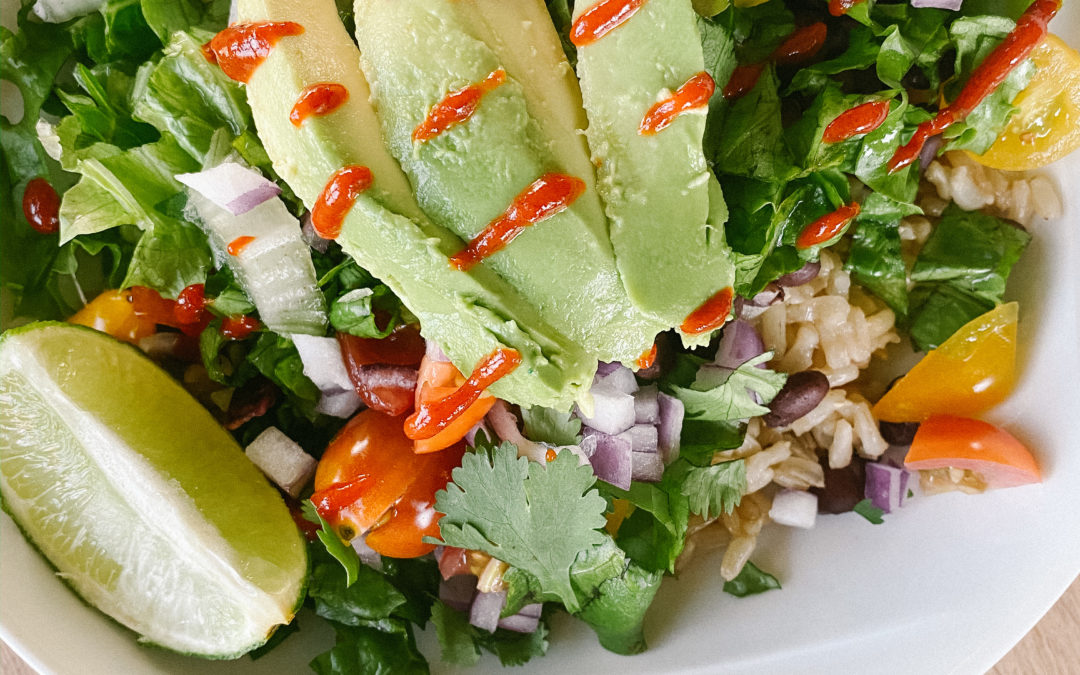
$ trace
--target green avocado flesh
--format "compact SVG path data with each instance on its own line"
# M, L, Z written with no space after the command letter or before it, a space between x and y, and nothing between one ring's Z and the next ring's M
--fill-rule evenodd
M369 167L375 179L372 188L359 196L344 222L338 242L363 267L386 283L419 319L424 335L438 343L459 369L468 373L486 355L503 345L521 352L523 364L491 387L494 395L520 404L566 408L589 387L597 359L576 342L552 327L518 291L483 264L463 273L450 266L449 257L464 247L464 242L448 230L431 223L417 205L407 179L383 144L369 89L358 66L360 55L341 23L333 0L241 0L238 6L240 21L294 21L304 26L304 34L282 39L249 79L247 91L258 130L277 171L310 208L335 170L353 163ZM348 102L330 114L306 119L298 130L289 120L289 112L304 87L321 82L338 82L349 90Z
M432 220L467 240L474 238L535 180L549 171L572 174L592 185L594 172L580 142L557 142L547 139L550 132L564 138L573 121L566 112L541 103L546 100L568 100L566 79L531 78L538 71L566 72L567 65L556 41L531 53L521 49L532 37L528 24L521 21L523 9L486 12L494 2L459 3L455 0L358 0L354 6L362 69L372 86L375 105L387 144L412 181L419 204ZM651 345L656 333L666 327L635 309L621 282L596 193L589 189L565 210L530 227L482 263L517 288L545 320L602 360L632 362ZM413 133L433 108L452 92L480 82L500 67L508 73L505 82L484 95L471 118L426 141L413 141ZM470 26L477 35L493 41L506 56L511 45L530 57L501 60L498 53L470 32Z
M596 41L578 48L578 73L589 124L587 133L598 175L598 188L610 220L610 237L625 287L636 305L671 326L679 326L686 316L715 292L733 283L733 269L723 236L722 221L716 222L715 213L727 217L717 185L710 190L710 172L702 151L706 107L679 115L668 127L651 136L637 132L648 110L704 69L704 59L691 0L649 0L637 13ZM575 19L601 0L581 0L575 4ZM710 205L710 193L722 203Z

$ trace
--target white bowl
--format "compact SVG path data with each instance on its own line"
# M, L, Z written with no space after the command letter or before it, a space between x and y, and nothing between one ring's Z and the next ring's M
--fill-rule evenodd
M988 418L1006 426L1034 449L1044 469L1045 483L973 496L954 494L918 499L877 527L854 515L821 517L813 531L768 527L754 559L782 580L784 589L741 599L722 593L718 555L700 556L680 578L666 580L648 617L646 631L651 649L638 657L619 657L599 648L589 628L564 616L554 622L549 655L528 664L531 673L605 672L848 673L982 673L995 664L1045 613L1080 571L1080 453L1075 442L1080 411L1080 195L1080 152L1051 169L1062 189L1065 217L1033 228L1034 240L1012 277L1008 295L1021 301L1021 377L1014 395ZM43 559L26 544L7 515L0 517L0 637L41 673L108 675L119 673L298 673L333 641L329 629L312 615L300 615L301 631L260 661L204 662L137 645L133 634L84 604L57 579ZM1080 47L1080 10L1070 1L1053 22L1054 31ZM419 640L435 671L443 670L432 635ZM499 669L496 661L488 658L474 672Z

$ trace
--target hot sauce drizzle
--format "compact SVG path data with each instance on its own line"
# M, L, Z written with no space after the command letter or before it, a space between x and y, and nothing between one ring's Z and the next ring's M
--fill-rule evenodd
M831 239L841 232L846 225L860 213L860 207L858 203L852 202L812 222L803 229L796 240L796 248L802 250L825 242Z
M468 270L485 258L502 249L528 227L555 215L571 205L585 190L585 183L576 177L555 173L548 173L536 180L514 199L509 207L470 242L465 249L450 258L451 265L460 270Z
M237 256L251 243L255 240L255 236L240 236L231 241L227 246L227 252L232 256Z
M596 41L632 17L645 4L645 0L602 0L580 15L572 24L570 32L570 41L577 47L586 46Z
M830 0L828 5L829 13L836 18L844 15L851 9L865 0Z
M259 323L254 317L243 315L239 316L227 317L223 319L220 331L222 335L230 339L237 340L241 340L247 337L259 327Z
M335 239L340 233L343 221L359 195L371 186L373 179L372 173L366 166L350 165L340 169L333 174L314 205L311 212L312 225L318 235L327 239Z
M294 126L299 128L305 119L312 116L318 117L328 115L346 102L349 96L347 88L340 84L334 83L316 83L303 88L290 112L290 120Z
M203 49L204 56L217 63L223 72L232 79L246 84L255 70L262 63L276 44L284 37L301 35L305 30L302 25L292 22L257 22L232 25L219 32Z
M413 440L421 440L433 437L461 415L480 397L483 391L494 383L514 370L521 362L521 356L515 349L502 348L494 351L482 360L462 385L446 397L438 400L421 404L414 413L407 418L404 427L406 436Z
M176 321L182 325L191 325L209 321L209 316L205 309L206 302L204 284L193 284L184 288L177 297L172 313Z
M1016 66L1025 60L1034 48L1047 35L1047 24L1061 7L1061 0L1035 0L1019 18L1015 27L975 69L954 102L942 109L930 120L919 125L908 143L898 148L887 165L890 173L900 170L915 161L919 156L923 146L928 139L942 132L953 123L961 121L979 105L983 99L995 90Z
M773 52L764 62L741 65L735 68L721 94L729 100L741 97L754 88L766 64L772 62L781 65L794 65L812 58L822 47L827 36L827 26L820 21L793 31Z
M725 287L713 295L687 316L680 327L681 331L689 335L694 335L710 331L722 325L727 319L731 311L734 295L733 287Z
M637 359L636 364L639 369L643 370L651 367L655 362L658 349L656 344L654 343L651 348L642 353Z
M823 132L822 141L826 143L834 143L843 141L857 135L869 133L881 126L887 118L889 111L889 100L881 100L864 103L845 111L832 120Z
M715 90L715 84L708 72L700 72L692 77L685 83L670 97L653 105L646 114L641 123L639 129L639 135L653 135L667 127L680 115L691 110L707 106L709 101Z
M58 194L48 181L40 177L29 180L25 188L22 199L22 207L24 216L33 229L42 234L52 234L58 231L60 224L59 217L60 199Z
M433 138L455 126L468 120L475 113L483 96L505 82L506 74L504 69L500 68L491 73L480 82L451 92L430 110L424 121L416 127L412 135L414 142L423 142Z

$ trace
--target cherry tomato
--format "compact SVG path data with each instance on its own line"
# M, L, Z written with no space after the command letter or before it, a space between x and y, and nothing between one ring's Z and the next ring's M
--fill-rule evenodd
M133 343L156 332L156 325L153 320L137 314L133 305L130 291L108 290L102 293L68 319L72 323L87 326L108 334L118 339Z
M920 421L936 413L947 413L968 416L976 415L999 403L1007 397L1015 383L1016 339L1018 306L1015 302L1001 305L966 324L937 348L931 351L889 390L872 409L876 419L892 422Z
M1042 481L1038 464L1030 452L1020 441L1004 430L984 421L949 415L933 415L921 424L905 459L905 467L912 470L958 469L974 473L980 482L991 488L1009 487Z
M1054 35L1049 34L1035 48L1030 55L1038 69L1027 87L1017 95L1013 102L1019 109L1009 121L1004 131L985 154L973 157L979 162L993 168L1007 170L1030 170L1050 164L1080 147L1080 54Z
M451 362L433 360L425 356L420 366L416 391L415 405L418 409L421 404L440 400L448 396L464 383L466 379ZM463 438L474 426L480 422L495 403L495 397L485 391L477 401L444 429L430 438L415 441L415 453L422 454L436 452L455 444Z

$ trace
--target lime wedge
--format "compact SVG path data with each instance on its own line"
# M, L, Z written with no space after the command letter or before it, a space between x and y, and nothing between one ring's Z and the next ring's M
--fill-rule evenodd
M27 536L58 570L58 574L83 598L148 641L173 650L213 658L235 657L264 642L277 625L289 622L300 601L307 570L306 547L282 500L232 438L185 390L136 349L90 329L69 324L39 323L6 332L0 339L0 487L4 507Z

